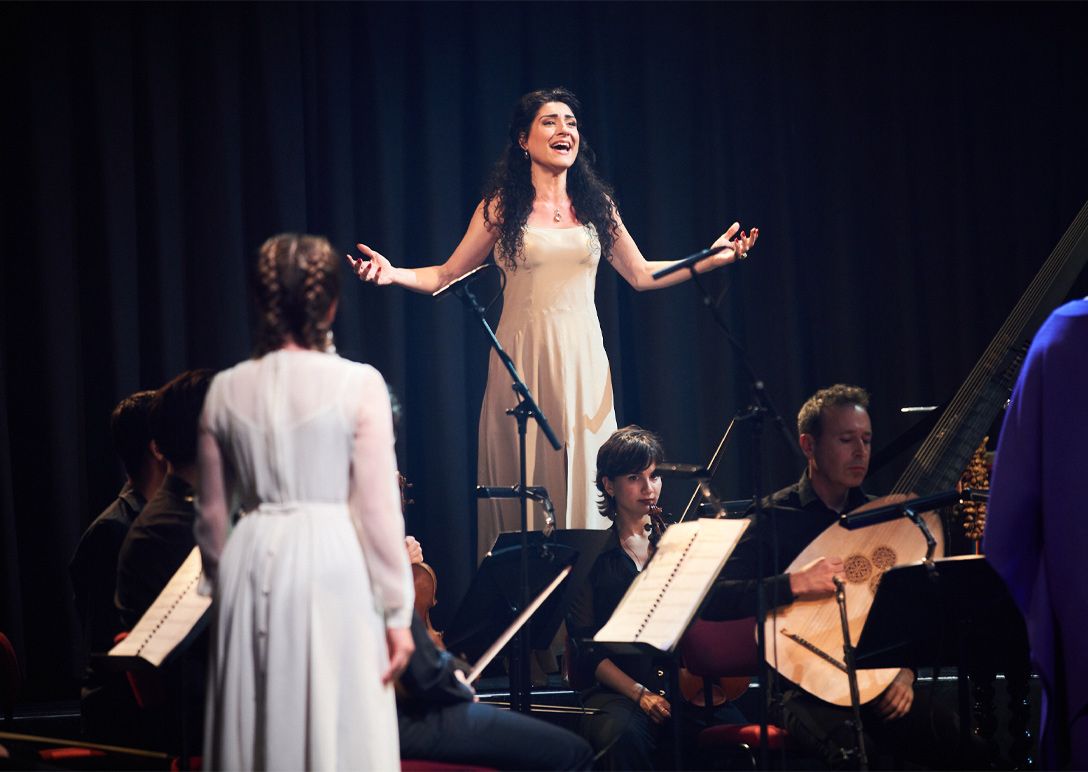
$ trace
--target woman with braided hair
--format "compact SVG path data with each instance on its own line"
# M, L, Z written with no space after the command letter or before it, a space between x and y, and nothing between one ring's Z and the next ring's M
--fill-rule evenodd
M393 678L403 670L414 648L410 628L413 594L396 473L390 403L385 381L373 367L344 360L328 350L328 330L336 311L340 264L325 238L287 234L270 238L260 249L257 277L261 330L255 357L217 375L209 389L200 423L197 537L203 560L206 587L216 598L205 733L205 766L212 769L396 769L399 765ZM231 530L230 513L245 512Z
M369 259L349 259L359 278L380 285L396 284L429 294L483 264L494 249L495 261L505 275L503 312L495 334L543 411L564 448L556 453L534 421L528 424L526 441L529 484L546 486L554 502L557 528L601 527L596 513L593 474L597 449L617 429L609 366L594 302L595 275L602 256L637 290L661 288L686 280L691 274L679 270L656 282L651 275L670 263L646 260L623 223L609 186L596 174L594 154L580 134L581 104L573 93L560 87L526 93L516 104L508 131L509 144L496 164L460 245L442 266L397 268L384 256L362 243L357 246ZM520 480L517 428L506 412L517 403L504 365L492 351L480 422L478 480L483 486L509 486ZM487 552L500 532L521 528L517 501L495 499L479 524L479 558ZM758 236L756 228L747 236L736 222L713 243L724 250L698 264L698 272L711 270L745 255Z

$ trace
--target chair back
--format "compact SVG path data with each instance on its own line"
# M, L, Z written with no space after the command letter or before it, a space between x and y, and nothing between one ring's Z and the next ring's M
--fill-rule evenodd
M727 677L748 677L758 675L760 667L755 638L755 619L750 617L745 619L717 622L696 619L682 639L680 645L680 650L685 666L693 675L712 678Z

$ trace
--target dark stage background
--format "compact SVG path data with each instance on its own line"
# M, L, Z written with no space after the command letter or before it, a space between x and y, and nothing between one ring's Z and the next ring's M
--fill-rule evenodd
M912 424L899 407L939 404L953 395L1088 196L1086 3L893 3L153 3L6 3L1 6L3 251L0 287L0 626L16 643L32 696L72 695L79 668L78 635L66 567L84 527L113 499L123 480L108 439L108 413L120 398L197 366L222 368L248 356L253 339L248 271L260 242L278 231L326 233L342 252L362 239L405 266L439 263L453 250L473 210L484 174L502 148L510 107L524 91L562 83L578 93L587 108L581 126L641 248L650 259L675 259L708 245L735 220L762 233L751 259L707 277L726 319L789 425L808 393L840 380L871 388L877 448ZM439 576L438 627L448 620L474 571L476 427L488 352L483 334L459 304L366 285L347 281L334 331L341 354L379 367L399 395L406 413L397 451L415 500L406 518ZM691 284L640 296L602 265L596 298L612 365L619 424L636 422L662 433L673 461L705 463L749 393L746 375ZM742 431L714 482L727 499L751 495L753 451ZM780 438L766 437L764 491L793 482L801 469ZM891 467L869 483L873 493L889 490L898 472ZM691 492L673 482L674 510ZM1071 294L1088 294L1084 276Z

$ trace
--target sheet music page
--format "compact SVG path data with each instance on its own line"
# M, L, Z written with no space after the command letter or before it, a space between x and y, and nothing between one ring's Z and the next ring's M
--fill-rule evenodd
M140 657L156 667L184 640L210 607L213 598L196 593L202 569L199 548L196 546L128 636L109 652L110 656Z
M608 621L594 637L597 642L647 643L663 651L671 651L676 645L748 524L748 520L700 519L670 526L662 537L653 558L635 580Z

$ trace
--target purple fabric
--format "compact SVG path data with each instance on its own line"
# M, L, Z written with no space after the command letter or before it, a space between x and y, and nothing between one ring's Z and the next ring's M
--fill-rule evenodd
M1088 441L1088 302L1087 298L1061 306L1046 320L1032 343L1003 424L993 471L983 546L986 557L1005 580L1027 623L1034 667L1044 684L1043 729L1040 741L1045 768L1088 769L1088 663L1085 619L1088 614Z

